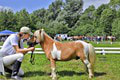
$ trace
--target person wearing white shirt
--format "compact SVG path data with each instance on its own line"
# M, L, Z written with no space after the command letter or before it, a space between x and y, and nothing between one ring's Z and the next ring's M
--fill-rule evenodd
M5 67L10 70L11 70L11 78L17 80L21 77L19 76L23 76L24 74L23 70L19 67L21 67L21 64L25 54L29 51L34 51L35 48L33 47L29 47L31 48L24 49L23 44L23 40L25 39L29 39L29 38L32 33L30 29L31 28L25 27L23 27L21 28L19 33L10 35L6 40L3 45L0 51L0 55L1 55L3 59L3 63L4 67Z

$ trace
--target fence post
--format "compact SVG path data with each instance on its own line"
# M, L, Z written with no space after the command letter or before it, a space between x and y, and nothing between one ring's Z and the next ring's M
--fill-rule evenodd
M102 49L101 54L105 55L105 51L106 50Z

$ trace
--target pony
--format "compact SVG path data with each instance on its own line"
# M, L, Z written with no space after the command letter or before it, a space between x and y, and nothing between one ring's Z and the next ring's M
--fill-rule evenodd
M64 42L64 43L57 41L53 39L42 29L38 30L37 29L34 33L33 37L29 40L29 42L38 43L42 46L41 47L45 53L46 55L46 56L50 62L51 66L51 74L52 80L56 80L57 79L56 72L56 61L67 61L73 59L79 58L84 64L86 68L86 70L89 74L89 78L92 78L94 75L94 66L96 58L96 55L94 47L89 43L79 40L77 41Z

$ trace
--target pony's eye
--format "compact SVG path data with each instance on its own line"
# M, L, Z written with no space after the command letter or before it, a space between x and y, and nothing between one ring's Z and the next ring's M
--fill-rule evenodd
M37 36L33 36L36 38L37 38Z
M30 39L31 38L34 36L30 35Z

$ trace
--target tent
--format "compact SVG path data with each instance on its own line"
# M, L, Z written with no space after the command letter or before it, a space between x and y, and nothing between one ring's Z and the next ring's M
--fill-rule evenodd
M17 32L13 32L9 30L3 30L5 31L1 31L0 34L1 35L6 35L15 34Z

